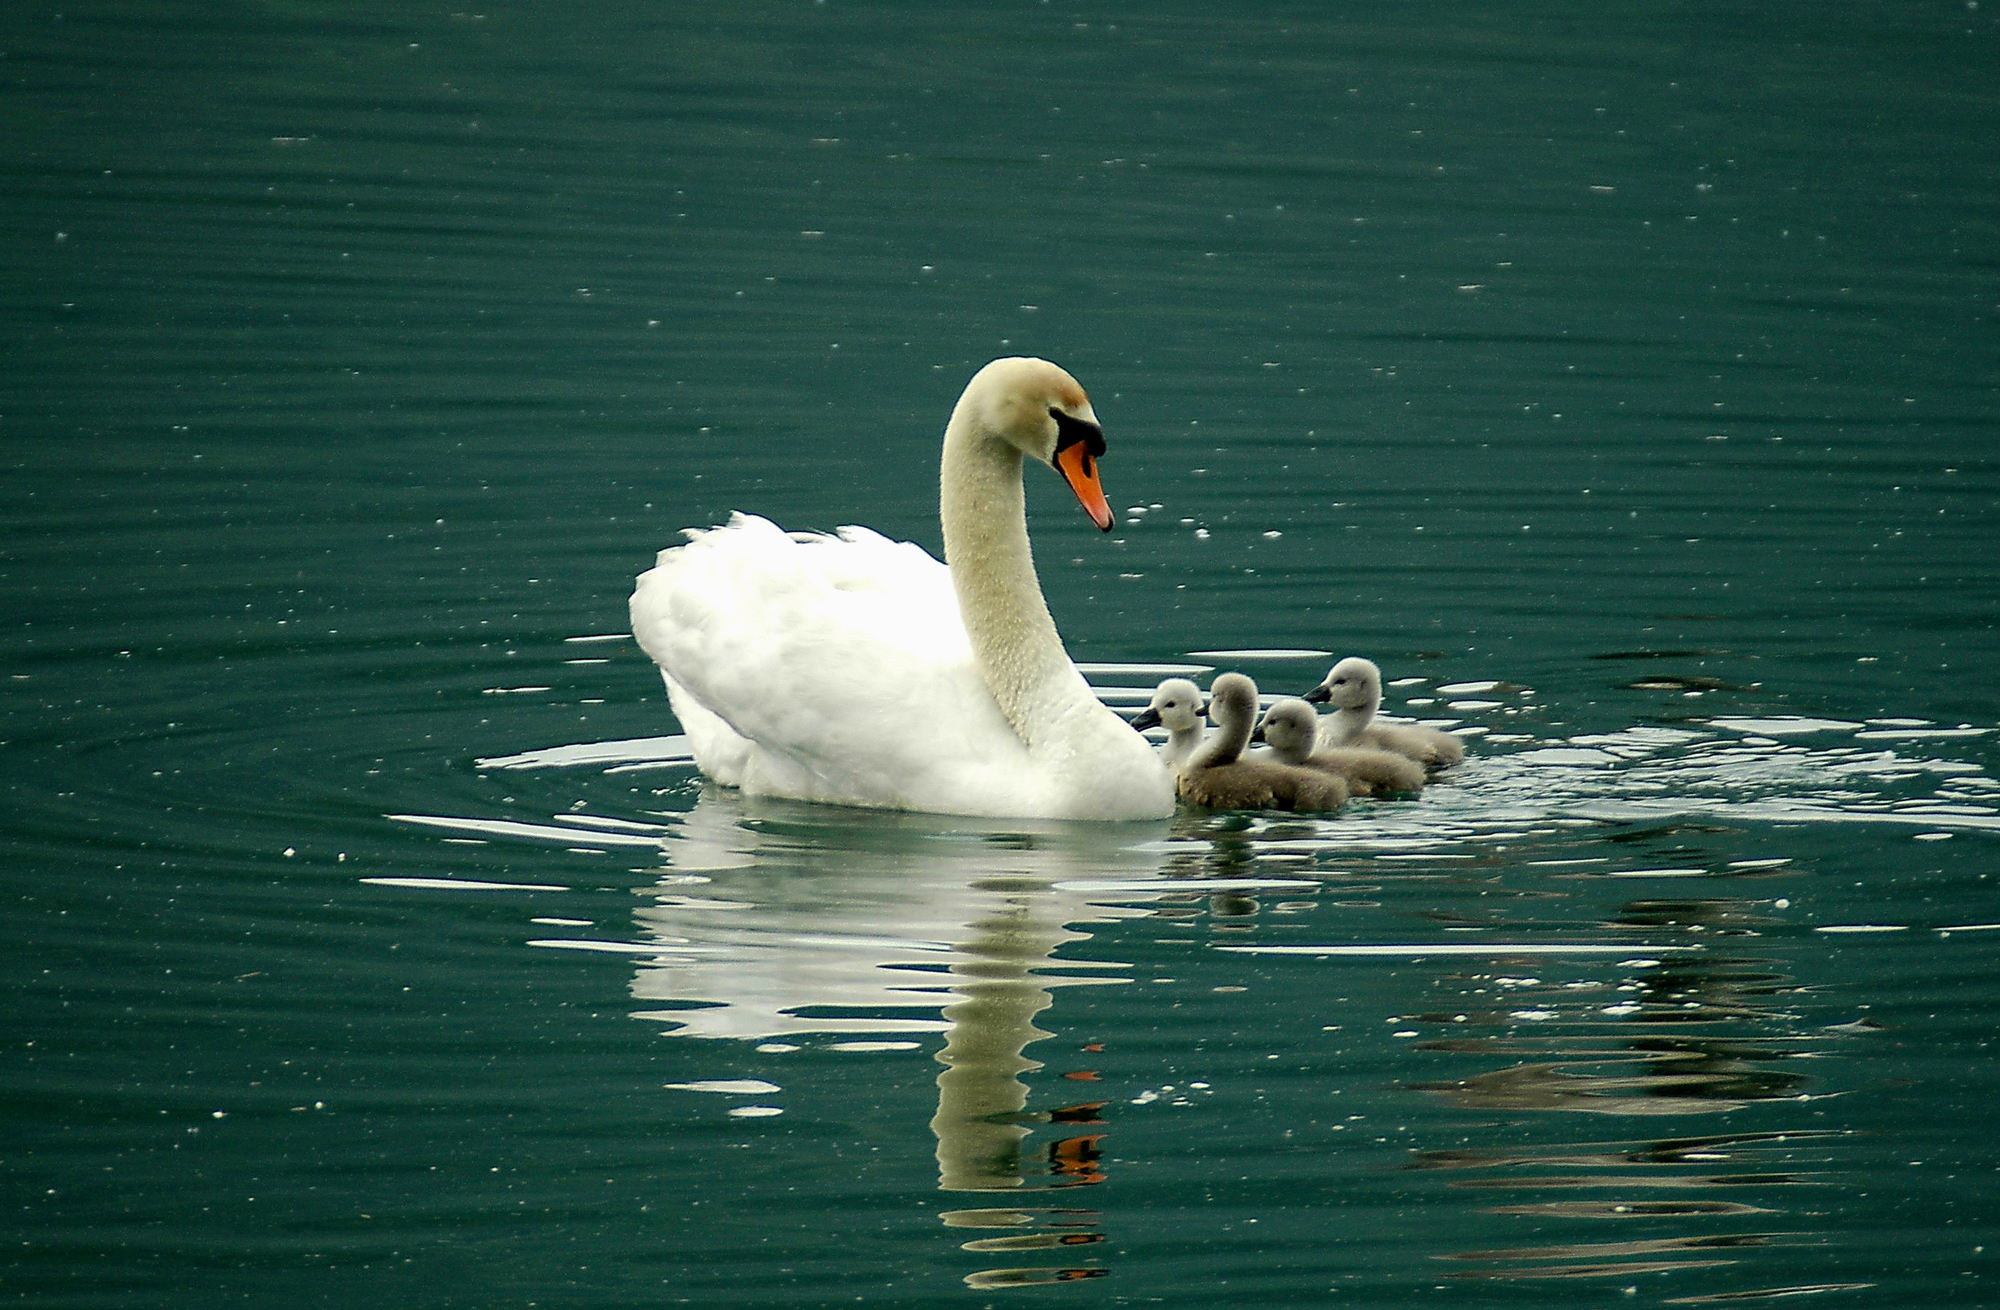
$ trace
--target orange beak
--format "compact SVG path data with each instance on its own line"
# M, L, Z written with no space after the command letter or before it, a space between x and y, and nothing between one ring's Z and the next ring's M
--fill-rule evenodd
M1055 453L1054 466L1069 486L1079 503L1101 531L1110 531L1114 524L1114 517L1098 478L1095 461L1084 443L1079 441L1064 447Z

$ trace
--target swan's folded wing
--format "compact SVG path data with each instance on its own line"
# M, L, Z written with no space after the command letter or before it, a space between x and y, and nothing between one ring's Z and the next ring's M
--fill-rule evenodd
M764 519L737 514L726 527L692 533L689 545L661 552L656 568L641 576L632 599L633 634L682 692L755 747L743 785L779 794L863 804L937 808L939 793L976 785L978 775L1017 766L1024 752L974 666L946 567L918 547L859 528L843 528L838 536L786 533Z
M753 745L739 735L724 721L710 712L662 669L661 674L669 696L669 702L687 740L694 760L707 776L730 786L742 786L754 752Z

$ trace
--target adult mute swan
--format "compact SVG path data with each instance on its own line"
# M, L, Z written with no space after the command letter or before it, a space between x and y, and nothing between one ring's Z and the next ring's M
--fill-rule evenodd
M1381 670L1370 660L1350 656L1335 664L1320 685L1302 698L1309 703L1331 703L1336 709L1321 728L1320 739L1324 744L1339 747L1371 747L1401 754L1433 770L1456 764L1464 758L1464 745L1458 737L1429 727L1380 724L1373 721L1382 699Z
M1178 793L1193 804L1207 808L1317 811L1338 809L1349 794L1343 780L1335 775L1266 760L1247 761L1239 758L1250 739L1257 709L1257 691L1253 681L1241 673L1224 673L1214 680L1209 691L1210 713L1218 731L1200 745L1179 772Z
M709 777L751 793L830 803L983 816L1118 820L1165 817L1173 811L1173 778L1147 742L1097 699L1064 650L1038 584L1025 527L1023 458L1053 466L1101 530L1113 525L1094 462L1105 447L1087 394L1063 368L1034 358L1002 358L985 365L969 382L946 425L940 471L940 507L946 563L863 528L843 527L834 535L785 532L766 520L738 513L724 527L688 531L689 544L661 551L655 567L638 577L630 606L633 635L658 665L699 767Z
M1352 795L1408 794L1421 790L1427 778L1424 769L1412 759L1390 751L1368 748L1320 746L1317 742L1319 718L1312 704L1298 698L1281 698L1268 708L1252 739L1267 742L1275 756L1283 763L1340 775Z

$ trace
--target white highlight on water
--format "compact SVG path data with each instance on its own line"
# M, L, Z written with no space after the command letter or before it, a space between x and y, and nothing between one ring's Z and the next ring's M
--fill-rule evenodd
M558 892L572 890L566 885L500 882L463 879L380 876L360 878L360 882L375 885L434 890Z
M1570 944L1540 943L1428 943L1349 945L1222 945L1213 949L1235 953L1329 956L1418 958L1425 956L1582 955L1628 955L1635 951L1662 952L1700 952L1701 946L1641 943L1621 944Z
M711 1079L663 1084L666 1089L733 1095L757 1095L773 1093L783 1090L780 1086L760 1079Z

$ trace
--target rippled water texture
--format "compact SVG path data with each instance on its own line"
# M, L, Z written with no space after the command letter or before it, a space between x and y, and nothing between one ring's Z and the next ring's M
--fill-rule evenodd
M2000 58L1991 6L1481 7L824 4L443 8L301 3L11 8L0 22L0 678L4 1291L31 1306L1167 1305L1991 1305L1999 1168L1991 1128L2000 988L2000 714L2000 330ZM1117 531L1100 538L1052 478L1030 470L1030 522L1054 615L1107 703L1131 713L1165 673L1246 670L1268 695L1301 692L1350 652L1383 665L1390 713L1460 731L1471 757L1413 801L1363 801L1325 818L1199 814L1134 826L987 823L754 801L699 782L654 670L624 634L630 581L677 532L744 508L800 529L857 521L936 548L936 437L963 382L987 358L1027 351L1067 365L1104 419Z

